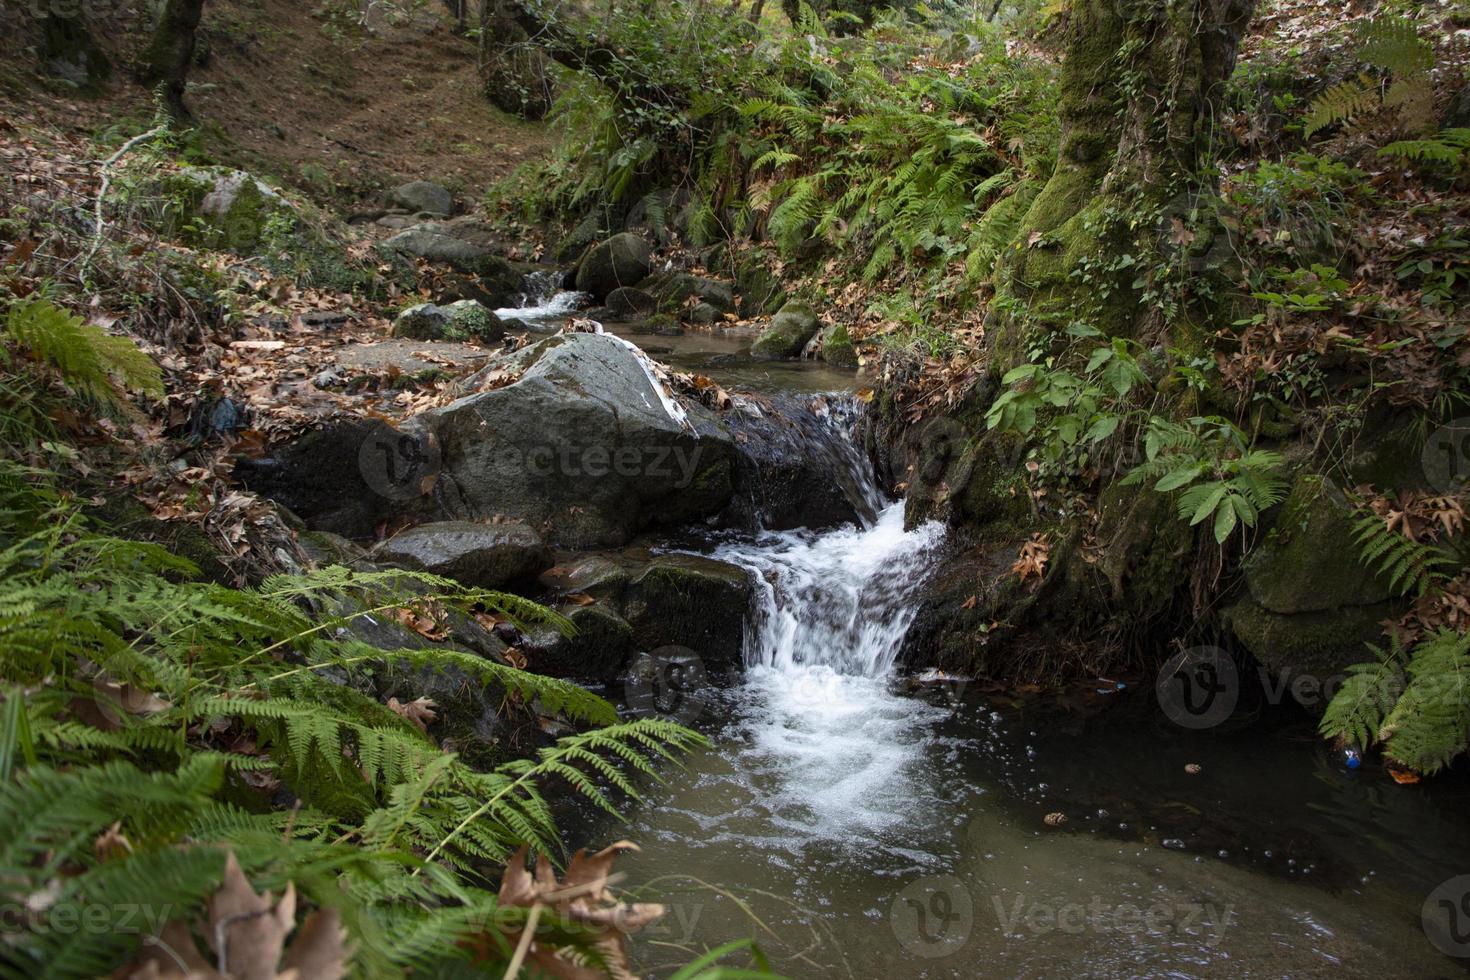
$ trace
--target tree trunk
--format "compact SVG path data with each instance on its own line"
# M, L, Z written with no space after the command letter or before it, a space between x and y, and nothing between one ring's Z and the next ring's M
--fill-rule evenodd
M548 50L534 42L517 13L506 0L480 0L479 65L486 97L500 109L527 119L541 119L549 110L555 96Z
M995 273L998 306L989 333L999 368L1018 360L1035 328L1063 328L1071 320L1083 319L1112 336L1138 336L1145 320L1144 292L1137 284L1141 265L1165 251L1159 232L1217 187L1212 158L1214 130L1226 83L1256 0L1071 0L1059 106L1061 136L1055 170L1034 201ZM1138 264L1116 267L1122 255L1130 255Z
M161 86L165 105L176 119L191 120L192 116L184 102L184 95L188 73L194 57L197 31L205 0L166 0L163 7L150 44L142 56L140 74L146 84Z

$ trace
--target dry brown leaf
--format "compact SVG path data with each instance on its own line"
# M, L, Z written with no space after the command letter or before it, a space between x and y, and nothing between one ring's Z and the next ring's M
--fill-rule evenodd
M411 722L422 731L427 733L427 727L438 719L437 713L433 710L436 706L435 702L429 698L421 697L407 703L402 703L395 697L389 699L386 706L395 713Z

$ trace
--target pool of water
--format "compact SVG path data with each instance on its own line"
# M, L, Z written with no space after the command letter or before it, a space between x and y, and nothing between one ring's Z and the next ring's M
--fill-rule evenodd
M759 592L746 633L746 672L731 688L661 702L666 710L707 733L713 742L630 811L628 823L585 828L594 842L626 836L644 849L621 860L625 889L670 906L668 917L634 944L640 966L652 976L667 976L696 952L736 937L755 938L778 971L792 977L1295 976L1458 976L1464 964L1432 946L1420 922L1423 906L1437 885L1470 869L1465 830L1470 795L1458 780L1399 787L1372 764L1350 772L1295 710L1271 709L1206 733L1178 728L1154 704L1151 682L1106 680L1062 695L1024 701L952 679L916 687L893 674L892 656L939 536L933 526L905 533L897 504L866 529L768 534L720 543L713 554L749 567Z

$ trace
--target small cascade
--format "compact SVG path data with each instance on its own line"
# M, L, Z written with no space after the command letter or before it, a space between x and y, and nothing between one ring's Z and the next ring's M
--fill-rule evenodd
M518 319L534 325L567 318L588 301L587 294L563 289L564 274L558 271L539 270L527 274L524 278L518 306L498 309L494 312L502 319Z
M860 840L902 826L924 782L920 773L926 740L943 711L894 693L890 686L895 657L917 612L919 592L932 567L945 530L937 521L905 531L902 503L885 500L869 462L849 437L858 406L835 402L821 418L823 430L804 433L810 447L824 458L873 516L829 530L760 531L750 540L726 542L712 556L750 569L756 588L744 639L747 674L738 696L743 747L740 763L766 800L774 830L798 849L819 840Z

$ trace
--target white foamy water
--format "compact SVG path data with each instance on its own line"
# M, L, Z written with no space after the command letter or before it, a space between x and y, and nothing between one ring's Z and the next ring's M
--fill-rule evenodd
M548 293L533 291L522 295L523 306L502 308L493 311L500 319L518 319L533 323L568 317L581 307L588 299L587 294L573 291L556 291Z
M760 798L766 821L789 850L799 851L809 842L843 840L879 833L910 820L929 727L945 712L893 693L888 687L895 657L916 612L916 597L944 531L936 522L905 532L902 504L890 504L870 528L850 526L824 532L798 531L760 534L755 541L723 545L713 557L751 569L757 590L745 638L746 679L737 693L741 750L737 763Z

